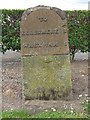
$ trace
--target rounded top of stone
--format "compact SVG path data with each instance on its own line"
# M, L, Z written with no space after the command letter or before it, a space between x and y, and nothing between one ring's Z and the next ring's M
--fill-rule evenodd
M29 8L26 10L24 12L22 16L22 19L33 12L37 10L42 9L52 10L56 12L61 18L63 21L66 17L66 12L61 10L61 9L54 7L47 6L41 5L37 5L39 6Z

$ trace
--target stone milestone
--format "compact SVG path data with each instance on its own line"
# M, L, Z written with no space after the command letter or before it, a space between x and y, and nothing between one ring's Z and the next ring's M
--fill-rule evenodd
M65 12L57 8L44 6L36 6L38 7L31 8L26 10L23 14L21 20L20 28L21 46L22 62L23 70L24 90L25 98L28 99L42 99L46 100L53 99L51 100L56 99L56 100L61 98L64 96L68 95L71 89L71 74L70 65L68 40L67 27L67 21Z

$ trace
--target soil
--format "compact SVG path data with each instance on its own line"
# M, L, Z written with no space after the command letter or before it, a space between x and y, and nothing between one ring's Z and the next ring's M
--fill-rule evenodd
M81 103L87 99L88 93L88 60L76 60L72 62L71 62L72 80L72 90L69 96L63 100L54 101L54 100L47 101L37 100L24 100L23 94L23 89L22 72L21 59L16 57L13 59L11 59L7 56L6 58L4 54L2 64L2 110L9 110L25 108L29 111L30 114L33 114L37 112L51 110L55 110L72 109L72 107L77 111L83 111L83 107L82 107Z

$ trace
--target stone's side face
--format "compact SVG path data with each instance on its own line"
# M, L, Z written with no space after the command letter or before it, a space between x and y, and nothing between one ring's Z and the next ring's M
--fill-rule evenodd
M59 99L63 96L67 95L70 91L71 87L71 76L70 69L69 50L68 43L67 24L66 18L64 12L56 8L47 7L43 6L37 6L39 7L32 8L25 11L22 17L20 30L21 42L22 61L23 65L23 76L25 87L24 92L27 100L28 99Z

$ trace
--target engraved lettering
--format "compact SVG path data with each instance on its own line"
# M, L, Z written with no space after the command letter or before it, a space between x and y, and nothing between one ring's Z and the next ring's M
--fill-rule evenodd
M60 15L59 14L57 15L56 9L53 13L53 10L41 9L36 11L36 9L35 7L35 11L31 12L27 17L27 15L24 17L28 18L26 20L22 18L20 33L21 38L21 42L22 54L25 55L43 55L52 55L57 54L68 53L68 36L67 32L68 32L66 19L64 20L62 20ZM63 14L62 12L61 14Z
M40 22L47 22L47 18L40 17L38 18Z
M23 47L26 48L33 48L46 47L58 47L60 45L56 42L52 42L46 43L48 42L43 42L41 43L32 43L34 44L28 43L23 43Z
M25 35L39 35L43 34L41 35L46 34L59 34L58 29L54 28L56 29L49 29L46 31L47 30L42 30L30 31L25 31L27 32L24 31L20 34Z

